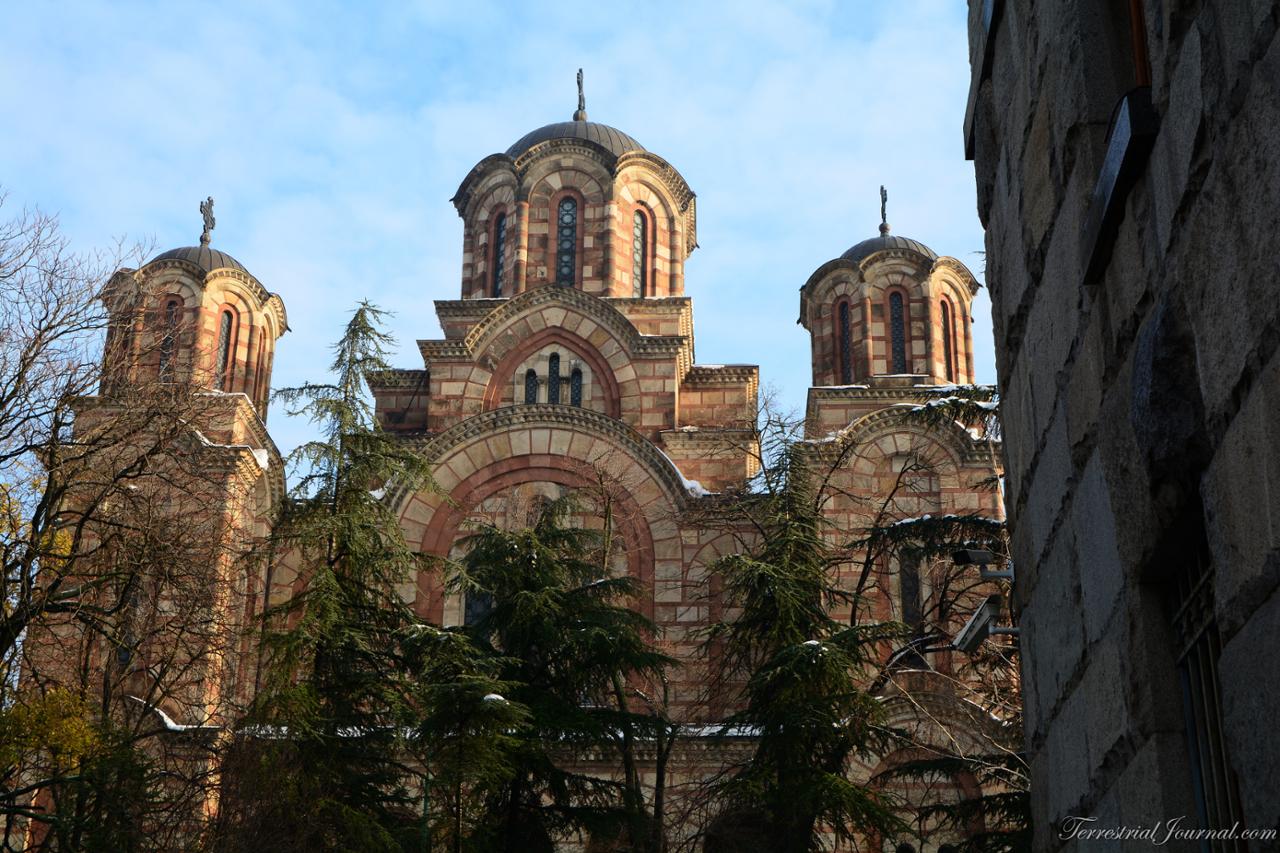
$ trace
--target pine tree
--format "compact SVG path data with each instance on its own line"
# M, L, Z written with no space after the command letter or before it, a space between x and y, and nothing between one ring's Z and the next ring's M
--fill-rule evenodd
M489 787L484 820L489 830L476 839L476 850L551 850L554 839L582 830L600 837L629 837L634 850L655 849L661 838L638 792L638 776L626 744L655 737L664 724L655 717L629 708L625 686L632 681L658 681L671 660L652 645L653 624L626 604L638 592L634 579L610 575L608 533L569 525L568 521L577 504L568 497L547 504L532 528L512 532L488 525L463 542L468 551L453 582L454 588L485 597L491 605L469 629L474 641L499 663L500 678L510 686L504 695L529 713L509 756L513 772L501 784ZM621 764L632 767L623 785L571 770L566 759L602 750L616 750Z
M892 835L900 828L891 803L871 787L851 780L852 761L883 753L893 742L893 734L884 727L878 700L868 692L881 643L900 634L900 627L890 624L843 625L829 615L835 605L858 603L836 585L834 568L844 557L829 543L821 508L821 488L801 446L787 439L762 478L764 493L745 498L750 523L759 535L753 549L720 559L712 568L721 577L723 604L735 616L710 626L705 647L719 663L719 688L735 691L739 710L727 717L725 733L750 734L756 744L751 759L714 787L721 814L751 816L751 831L763 835L759 848L774 851L810 851L824 848L824 831L844 842L875 834ZM735 838L707 837L708 849L720 844L734 850Z
M269 838L277 850L399 851L421 804L407 791L402 727L411 706L411 685L406 676L405 643L417 621L395 587L422 568L420 556L409 546L390 507L380 499L383 484L413 489L429 484L428 466L414 451L379 429L366 393L365 375L386 368L384 357L391 339L377 328L383 312L362 301L335 347L332 384L309 384L276 392L294 414L307 415L320 429L320 437L299 447L290 458L301 474L271 538L272 553L299 562L303 589L276 612L268 613L263 687L252 712L239 767L244 793L229 810L238 823L239 837L261 850Z

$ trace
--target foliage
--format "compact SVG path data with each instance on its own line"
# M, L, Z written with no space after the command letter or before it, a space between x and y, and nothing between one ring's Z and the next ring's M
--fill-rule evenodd
M926 780L971 778L982 791L977 797L918 804L913 815L915 824L950 832L954 849L971 853L1017 853L1031 848L1029 777L1025 759L1018 749L1022 734L1022 703L1016 648L988 640L976 653L964 656L945 645L930 648L922 642L914 646L918 653L931 652L955 655L948 681L957 702L975 710L966 726L969 739L951 736L917 745L917 757L881 772L880 781L904 780L919 785ZM951 554L961 548L986 549L1002 564L1008 561L1007 529L1004 520L969 514L899 519L880 517L854 545L878 556L900 555L933 567L934 602L925 609L924 618L931 623L920 629L922 641L949 636L972 609L976 593L990 592L991 582L979 579L976 567L952 565ZM999 398L992 386L952 386L931 391L928 399L905 414L905 420L932 432L959 424L989 447L995 471L995 444L1000 441ZM910 688L895 678L894 663L920 658L894 656L880 680L891 682L910 699ZM962 745L975 737L977 746Z
M476 850L549 849L550 839L580 830L608 836L623 826L631 837L648 836L649 819L633 788L572 770L568 758L600 750L618 750L621 762L635 762L623 744L654 737L662 721L628 706L624 684L659 680L672 661L652 645L653 624L626 604L638 591L633 579L609 574L607 534L566 523L576 506L570 497L549 503L532 528L510 532L488 524L464 542L467 553L452 582L455 589L487 596L492 606L468 629L471 638L497 666L505 698L526 715L504 759L512 771L475 788L484 791L484 813L474 824L487 828L472 839Z
M722 814L757 814L764 848L779 851L823 850L823 832L830 832L839 841L852 841L866 835L892 833L899 825L891 804L876 789L850 780L853 761L879 755L893 743L893 735L884 728L879 702L867 691L881 644L901 633L895 624L844 625L830 615L833 604L857 604L836 583L834 569L841 556L828 541L819 490L802 446L792 443L783 448L767 480L769 490L755 501L753 525L763 533L753 550L720 559L712 568L722 579L722 602L735 616L713 624L707 632L706 650L719 661L720 689L736 690L738 710L727 718L725 733L747 731L756 737L752 759L715 785Z
M290 559L297 559L302 589L268 616L263 686L244 733L261 741L248 752L260 755L261 782L276 789L255 804L250 790L232 810L241 842L256 845L267 826L288 839L279 849L321 849L400 850L397 837L411 821L415 803L405 785L408 770L401 764L402 730L411 690L404 676L405 638L417 621L395 588L420 568L420 558L404 539L396 517L375 488L388 483L411 490L429 483L427 465L415 452L379 429L365 394L364 375L384 368L389 338L376 327L383 313L367 303L359 304L335 348L333 382L277 391L293 413L305 415L321 427L322 437L301 446L290 459L301 471L291 499L274 528L271 553L282 572Z

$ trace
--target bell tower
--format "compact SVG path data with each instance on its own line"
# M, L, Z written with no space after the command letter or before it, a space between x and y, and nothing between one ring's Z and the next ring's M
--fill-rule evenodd
M956 258L940 257L920 241L892 234L886 215L887 195L882 186L880 235L863 241L817 269L801 289L799 322L811 335L812 385L822 387L865 384L874 376L913 376L920 385L968 384L974 382L970 306L979 285L970 271Z
M136 270L122 269L112 279L103 293L111 317L105 352L103 391L108 393L129 383L184 383L214 392L245 395L265 422L275 344L288 327L283 302L277 294L270 293L237 259L210 246L215 223L212 197L199 204L204 223L199 245L164 251Z

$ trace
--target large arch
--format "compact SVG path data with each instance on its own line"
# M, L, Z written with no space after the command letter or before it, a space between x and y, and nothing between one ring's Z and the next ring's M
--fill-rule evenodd
M583 359L590 366L593 378L603 395L605 404L605 413L614 418L621 418L621 392L613 369L592 344L578 335L559 327L548 327L528 338L522 339L519 344L506 352L492 370L483 396L482 409L488 411L502 406L504 390L511 387L511 379L516 368L531 354L551 344L558 344Z
M688 497L679 473L664 455L627 426L601 413L555 405L523 405L492 410L469 419L428 442L423 451L433 464L437 489L392 495L407 539L416 543L423 554L446 556L471 511L487 498L503 490L528 483L549 483L573 489L598 486L594 471L604 471L619 503L622 533L628 554L628 571L642 583L641 611L652 618L654 610L655 568L660 563L669 568L681 563L682 545L676 520ZM414 589L415 608L426 618L438 622L443 616L444 597L438 581L432 573L422 573Z

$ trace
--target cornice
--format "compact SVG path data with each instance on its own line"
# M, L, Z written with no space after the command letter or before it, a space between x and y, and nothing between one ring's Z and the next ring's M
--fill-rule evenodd
M371 389L388 389L417 387L429 373L424 369L408 369L393 368L384 370L370 372L366 374L366 380Z
M715 365L703 365L693 364L684 376L683 385L692 386L737 385L758 381L759 373L759 366L743 364Z

